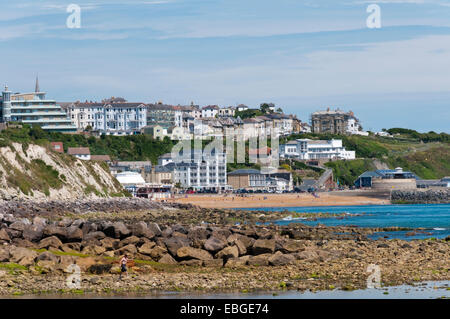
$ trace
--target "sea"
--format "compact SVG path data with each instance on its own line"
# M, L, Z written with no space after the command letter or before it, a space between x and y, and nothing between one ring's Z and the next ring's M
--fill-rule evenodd
M315 225L319 224L327 226L348 226L352 225L360 227L399 227L416 229L413 233L409 230L382 232L376 232L368 238L375 239L382 238L407 240L433 238L445 238L450 235L450 204L415 204L413 205L380 205L346 206L306 207L282 207L260 208L245 208L245 210L270 211L284 211L302 213L345 214L344 217L340 216L335 217L317 218L314 220L307 220L303 218L295 218L295 216L281 220L275 221L276 224L283 225L287 225L293 223L302 223L308 225Z

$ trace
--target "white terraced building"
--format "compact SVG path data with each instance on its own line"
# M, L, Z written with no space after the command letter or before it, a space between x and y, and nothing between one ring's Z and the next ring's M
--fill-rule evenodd
M87 103L73 103L68 106L68 111L71 118L79 130L83 130L90 126L92 130L97 131L106 135L131 135L140 132L141 128L145 127L147 122L147 106L142 103L116 102L96 103L98 102L89 102Z
M295 158L303 160L322 159L355 159L355 151L347 151L342 144L342 140L320 140L300 139L289 141L289 142L280 146L280 157L285 158Z
M2 97L0 101L1 117L1 122L19 122L24 124L37 125L41 127L45 130L59 132L76 132L76 128L64 110L57 104L55 100L50 100L46 98L46 93L40 91L38 79L36 79L36 85L35 92L31 93L13 93L6 87L2 93Z

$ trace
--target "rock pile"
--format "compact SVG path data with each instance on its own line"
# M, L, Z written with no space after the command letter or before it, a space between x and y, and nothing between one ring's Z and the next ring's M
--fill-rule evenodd
M334 257L332 253L320 249L320 241L330 239L336 239L337 235L323 227L310 227L303 225L289 228L271 225L266 226L246 225L242 226L212 225L188 226L180 224L168 225L158 225L157 223L140 221L126 224L121 221L102 221L96 222L79 219L72 220L67 218L52 222L42 217L36 216L31 219L16 217L10 214L0 214L0 262L11 262L27 267L36 265L42 270L62 270L76 259L84 271L94 266L91 270L96 274L100 271L97 265L111 263L111 258L126 254L137 260L154 261L164 264L223 267L232 267L246 265L269 265L278 266L292 264L297 260L306 259L324 260ZM364 236L355 232L349 236L353 239L363 238ZM308 241L317 240L318 244Z
M418 190L393 190L391 193L391 200L395 202L395 201L411 203L422 203L426 204L437 203L450 203L450 189L437 189L435 190L428 190L424 191Z

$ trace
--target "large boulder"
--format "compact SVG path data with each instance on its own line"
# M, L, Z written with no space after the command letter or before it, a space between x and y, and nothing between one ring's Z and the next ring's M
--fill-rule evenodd
M296 258L295 256L288 254L284 254L279 251L278 251L268 259L270 265L275 266L281 266L291 264L295 262Z
M33 219L33 220L32 224L36 226L38 226L45 227L47 223L47 220L44 218L37 216L36 215Z
M177 224L172 226L171 227L173 232L178 232L186 235L188 234L188 230L183 226L179 224Z
M155 235L156 236L161 236L161 232L162 233L160 228L158 224L153 222L150 223L149 222L147 226L150 231L152 231Z
M10 257L10 254L8 250L6 249L0 248L0 262L8 262Z
M17 221L13 223L8 227L11 229L23 232L23 231L27 225L23 222L21 221Z
M121 248L125 246L130 244L135 245L141 240L136 236L133 235L133 236L128 237L122 240L118 243L118 248Z
M256 240L252 247L252 251L254 255L257 255L269 253L271 254L274 253L275 249L275 240L271 239L260 239Z
M149 255L152 259L157 261L161 259L166 253L167 255L167 249L164 247L158 245L151 249L151 250Z
M226 260L231 258L235 258L239 257L239 250L237 246L235 244L234 246L230 246L226 247L220 251L216 254L216 258L218 258Z
M225 266L225 267L229 268L245 266L250 258L250 256L241 256L243 257L235 258L231 258L226 261Z
M86 272L91 266L99 264L97 260L93 257L87 257L83 258L78 258L76 261L76 265L78 265L80 267L81 271Z
M73 221L71 225L73 227L77 227L81 229L83 226L85 222L85 220L81 219L77 219Z
M138 252L141 254L147 255L150 256L152 252L152 249L157 245L153 242L148 242L144 244L138 248Z
M140 237L144 237L150 239L154 238L155 236L155 234L150 230L145 222L141 221L137 223L133 225L132 224L131 231L132 235L135 236Z
M79 227L75 226L71 225L73 226L68 227L67 232L67 241L70 242L79 242L83 240L83 232Z
M39 270L41 274L45 274L50 273L55 271L59 268L56 261L51 260L38 260L36 264L39 268Z
M0 229L0 240L6 241L9 242L11 240L6 230L4 229Z
M54 249L58 249L62 247L62 243L60 239L59 241L59 238L55 236L50 236L52 237L48 237L41 240L37 246L38 249L48 249L52 248Z
M200 249L189 247L185 246L187 247L182 247L177 250L177 257L181 259L192 259L205 260L209 260L213 259L212 255L207 251Z
M319 260L319 256L317 252L313 250L306 250L294 254L295 257L300 260L307 260L312 261Z
M244 236L237 234L231 234L227 239L228 243L232 245L235 245L238 249L239 255L245 255L247 252L247 246L241 239L241 238L246 236Z
M10 262L17 263L23 266L29 266L33 264L36 257L37 257L37 253L34 251L26 248L20 247L13 247L10 251Z
M194 241L197 240L199 241L207 239L210 233L210 231L208 231L206 227L202 226L195 226L190 229L188 233L188 238L189 238Z
M119 247L119 243L118 239L113 239L109 237L106 237L102 239L101 238L100 242L103 247L107 250L113 250L118 248Z
M173 265L177 264L177 261L169 254L165 254L160 258L158 262L164 264L169 264Z
M208 240L207 239L204 245L204 248L209 251L214 253L219 251L226 247L227 246L227 242L226 239L220 238L215 236L211 236Z
M44 251L36 257L35 261L37 262L43 260L52 261L56 263L59 262L59 257L48 251Z
M43 234L44 226L40 225L36 225L35 224L31 225L27 225L24 229L22 233L22 236L23 238L32 242L37 242L41 240L43 236Z
M67 239L67 229L64 227L57 226L53 225L47 225L44 229L43 233L44 237L49 237L54 236L58 237L61 241L66 241Z
M88 233L84 236L84 240L87 241L89 241L93 239L97 240L101 240L105 238L107 236L101 231L95 231Z
M183 247L190 246L190 241L188 238L180 237L171 237L169 238L168 238L164 241L165 245L172 256L177 256L177 252L179 248Z
M257 230L256 231L256 235L258 238L259 239L271 239L272 237L272 233L267 229L259 229Z
M261 255L254 256L250 256L247 263L249 264L247 265L260 266L268 266L269 264L269 258L273 255L269 254L259 254Z
M129 244L125 246L117 250L117 251L120 255L127 254L129 256L133 256L137 253L137 249L135 245L131 244Z
M123 222L116 222L106 227L103 231L108 237L122 239L130 235L132 233L131 232L126 226Z
M287 240L285 241L280 243L279 248L279 250L280 252L289 254L290 253L294 253L305 250L305 246L303 242L302 241L292 240Z
M90 246L86 246L82 249L81 253L87 255L96 255L94 256L102 255L106 250L106 248L102 246L94 245L88 245Z

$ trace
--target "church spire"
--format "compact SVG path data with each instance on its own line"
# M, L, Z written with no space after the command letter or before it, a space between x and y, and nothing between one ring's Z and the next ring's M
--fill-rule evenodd
M36 93L40 92L39 83L38 76L36 76L36 79L35 92Z

